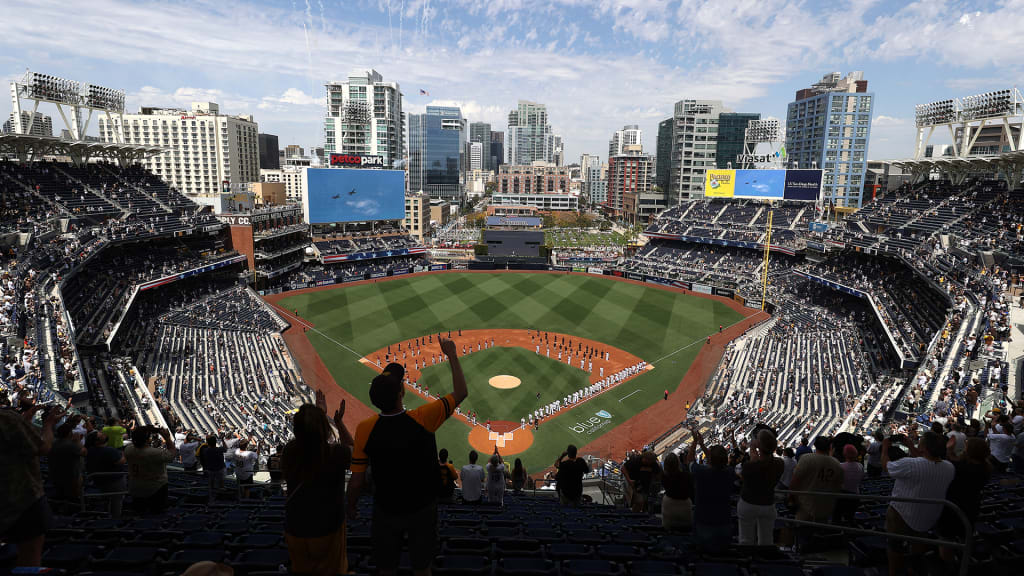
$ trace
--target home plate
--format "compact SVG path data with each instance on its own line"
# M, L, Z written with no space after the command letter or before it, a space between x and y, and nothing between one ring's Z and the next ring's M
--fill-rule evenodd
M513 439L513 432L501 433L490 431L488 437L490 441L494 441L497 447L501 448L505 447L507 441L511 442Z

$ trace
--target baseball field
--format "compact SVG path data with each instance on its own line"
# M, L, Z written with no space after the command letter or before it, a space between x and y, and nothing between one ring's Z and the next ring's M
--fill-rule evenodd
M520 457L531 473L549 467L569 442L583 447L615 429L640 412L664 400L664 391L674 392L708 336L741 321L745 316L721 302L642 284L589 275L533 273L446 273L413 276L305 292L284 297L275 303L290 314L296 313L308 330L304 334L338 386L369 407L368 384L377 372L375 362L393 359L406 364L411 378L435 395L451 391L449 366L437 354L437 334L451 335L468 352L462 361L470 392L460 415L443 425L437 434L439 447L447 448L459 464L470 449L489 452L496 443L504 454ZM520 419L536 409L600 379L600 367L608 375L641 359L652 366L603 392L540 421L539 429L520 430ZM420 393L408 388L404 404L410 409L426 401ZM466 416L470 411L477 416L476 427ZM492 433L484 429L484 422L492 420ZM592 363L580 370L579 359ZM433 338L417 347L416 339ZM666 418L664 429L677 423Z

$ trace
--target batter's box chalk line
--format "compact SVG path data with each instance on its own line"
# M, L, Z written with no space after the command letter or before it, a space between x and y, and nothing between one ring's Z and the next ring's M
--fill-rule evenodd
M506 446L506 442L511 442L513 439L513 432L501 433L490 431L488 437L490 441L495 441L497 447L502 448Z

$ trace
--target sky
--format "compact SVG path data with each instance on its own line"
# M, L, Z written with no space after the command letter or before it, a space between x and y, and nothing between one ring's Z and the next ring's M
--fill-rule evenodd
M406 114L422 112L427 105L458 105L468 120L490 122L495 130L505 130L508 113L520 98L545 103L554 132L563 136L567 164L586 152L606 157L611 133L627 124L641 125L645 152L655 152L657 122L671 115L675 101L691 98L720 99L733 110L783 118L794 93L833 71L861 70L876 96L869 159L907 158L914 153L913 105L1012 87L1024 68L1024 0L887 2L879 0L393 0L160 1L98 0L69 3L65 0L2 0L5 33L0 34L0 78L6 86L27 69L127 91L127 110L145 106L188 107L191 101L217 101L225 114L253 114L262 131L278 135L280 144L322 145L323 82L344 79L354 70L372 68L401 86ZM63 124L53 108L40 108L54 117L55 132ZM10 115L11 101L2 99L0 118Z

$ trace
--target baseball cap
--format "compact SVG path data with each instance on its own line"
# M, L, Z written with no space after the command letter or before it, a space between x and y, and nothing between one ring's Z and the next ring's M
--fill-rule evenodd
M394 399L399 393L403 384L404 373L404 369L400 364L392 363L386 366L383 372L372 380L369 392L370 398L374 406L381 410L390 410L393 406Z

